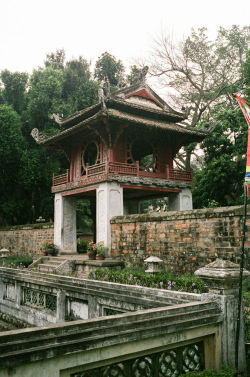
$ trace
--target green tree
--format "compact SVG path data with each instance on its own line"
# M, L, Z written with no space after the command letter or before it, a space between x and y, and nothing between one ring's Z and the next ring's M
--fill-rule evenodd
M231 96L232 91L237 91L242 85L242 75L241 66L246 57L249 40L249 27L244 27L232 26L232 28L227 30L221 27L218 32L216 40L213 42L208 39L206 28L200 28L197 32L192 31L191 35L182 42L177 45L168 37L164 37L158 41L155 51L155 61L152 67L153 74L161 78L161 83L169 87L176 94L168 95L174 106L184 107L188 118L186 124L187 127L197 127L203 121L209 122L214 119L213 113L217 105L234 102ZM185 168L189 169L190 165L192 149L187 148L185 155L186 159Z
M127 80L130 86L131 85L136 81L136 80L141 71L142 70L135 65L132 65L130 68L130 73L131 74L127 75Z
M213 132L205 139L201 145L204 155L204 166L200 169L195 169L195 180L196 186L193 191L193 196L194 206L197 208L215 206L223 206L234 205L243 203L243 184L246 166L246 156L248 137L248 126L243 114L236 100L232 98L232 102L214 106L213 110L213 114L216 126ZM239 94L249 102L250 100L250 93L249 89L250 81L250 54L248 53L246 59L242 64L241 71L243 75L241 84L244 90Z
M91 75L89 63L81 57L77 58L79 59L74 59L66 63L64 71L63 84L63 90L64 112L65 116L66 116L92 105L98 102L98 85L95 81L91 80Z
M0 224L3 225L17 223L21 209L17 202L22 198L20 196L18 176L20 171L22 151L24 141L21 130L22 126L21 118L11 106L5 105L0 105L0 184L1 190L0 213Z
M116 60L116 58L107 52L104 52L98 59L95 66L94 77L99 81L105 80L107 77L112 88L113 87L117 87L118 83L122 81L122 78L124 81L124 67L121 61L122 60Z
M0 77L5 88L2 91L2 97L6 104L12 105L15 111L20 114L24 111L26 104L27 90L28 78L28 74L26 73L15 72L13 73L7 70L1 72Z
M243 184L246 162L247 124L239 108L223 110L215 115L216 123L216 129L204 141L201 146L205 154L204 161L204 167L200 170L195 170L195 187L193 190L193 197L194 207L198 208L214 206L225 206L241 204L243 199Z
M53 52L49 54L46 55L46 59L44 63L46 68L47 67L51 66L55 69L62 69L64 68L65 60L65 53L64 49L60 49L53 53Z
M63 90L63 74L62 70L56 69L52 66L48 66L47 68L33 71L30 81L30 88L28 96L28 106L27 110L28 114L28 120L30 125L30 129L35 127L46 131L51 133L55 131L53 127L54 123L49 116L54 113L61 113L63 108L63 102L62 98Z

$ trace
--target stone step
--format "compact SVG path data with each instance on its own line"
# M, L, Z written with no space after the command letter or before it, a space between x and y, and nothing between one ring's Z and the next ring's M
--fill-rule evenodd
M45 260L44 264L49 264L54 266L58 266L64 262L65 261L58 261L50 260L50 259L46 261Z
M45 271L50 272L51 270L51 272L55 270L57 266L55 266L48 264L39 264L38 266L38 270L41 271Z

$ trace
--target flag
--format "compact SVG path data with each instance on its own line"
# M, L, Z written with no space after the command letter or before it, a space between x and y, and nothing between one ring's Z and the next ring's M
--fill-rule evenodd
M248 137L247 156L246 170L245 177L245 184L247 185L248 189L248 196L250 196L250 104L246 101L240 97L239 97L236 93L232 95L235 97L239 104L247 122L248 126Z

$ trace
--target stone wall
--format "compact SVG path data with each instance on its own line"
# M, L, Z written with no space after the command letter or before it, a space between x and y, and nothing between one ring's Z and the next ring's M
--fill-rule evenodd
M166 269L182 273L187 271L194 272L197 268L205 265L211 262L217 258L226 259L239 263L240 258L241 240L241 226L243 209L241 205L233 207L229 207L202 209L189 211L178 211L151 214L120 216L112 219L112 253L113 257L120 257L128 265L142 265L144 259L151 255L155 255L163 259ZM249 270L250 230L250 216L247 216L246 240L245 244L247 267ZM247 210L250 211L250 205Z
M11 254L22 255L29 255L32 257L38 256L43 253L43 249L42 244L46 241L53 242L54 236L54 227L53 223L46 223L42 224L38 224L24 225L9 227L4 228L0 229L0 249L4 247L10 250Z

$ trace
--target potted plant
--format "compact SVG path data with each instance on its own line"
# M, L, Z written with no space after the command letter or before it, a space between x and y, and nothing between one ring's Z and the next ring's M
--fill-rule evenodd
M56 246L53 242L49 242L47 241L43 243L44 251L44 255L48 255L55 256L58 254L58 250Z
M96 244L92 241L90 242L89 243L87 249L87 254L89 259L94 260L96 259L96 255L97 251L96 248Z
M102 242L101 242L97 244L97 258L100 260L104 260L105 258L105 254L108 250L108 249L106 246L105 248Z

